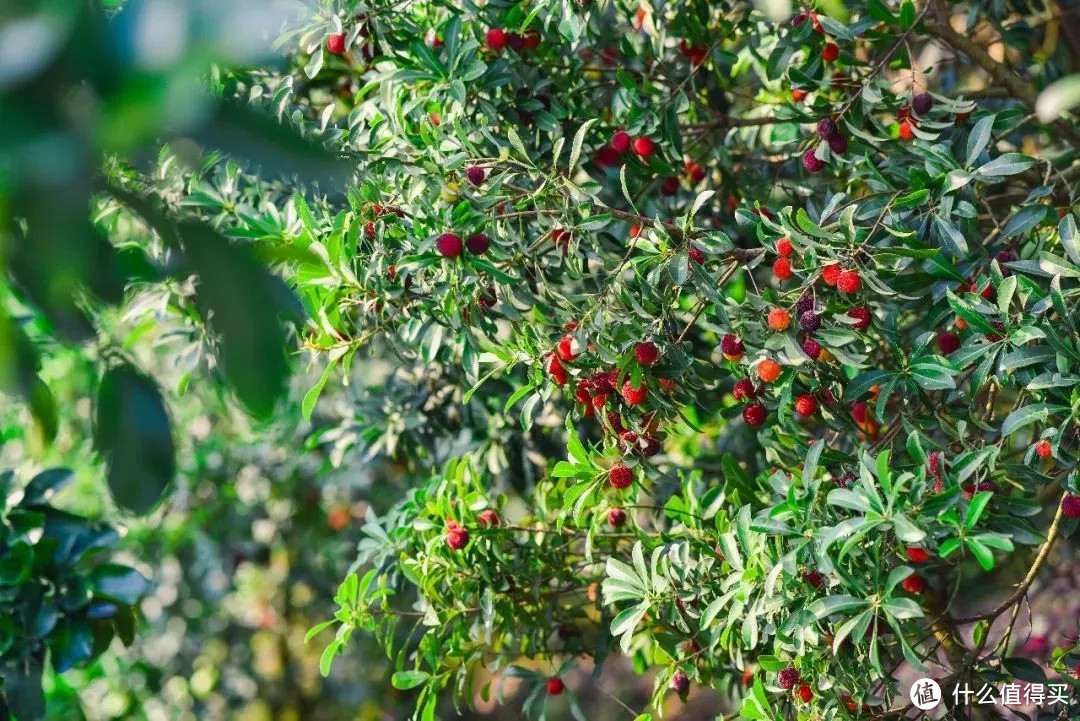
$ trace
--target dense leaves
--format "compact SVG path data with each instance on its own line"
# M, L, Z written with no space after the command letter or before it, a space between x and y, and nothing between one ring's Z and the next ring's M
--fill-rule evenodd
M0 512L0 542L5 550L0 565L0 615L3 640L0 664L3 668L4 690L2 702L20 721L43 718L45 711L42 675L47 657L55 670L62 672L86 664L108 648L114 637L132 643L137 605L150 588L147 579L132 567L107 561L120 536L112 528L55 508L49 500L73 479L72 471L52 468L37 475L20 488L12 472L0 473L0 487L7 500Z
M313 371L301 393L307 446L331 473L378 459L400 469L412 486L390 507L367 513L356 561L335 594L336 616L311 630L325 676L359 631L376 637L394 663L391 685L415 696L417 718L434 719L440 699L509 701L514 686L527 716L584 715L583 699L562 677L622 654L639 674L654 671L650 714L701 687L717 689L745 719L901 716L910 710L898 667L949 680L1037 679L1046 670L1015 655L1013 628L1025 596L1076 526L1080 260L1076 213L1079 140L1072 115L1047 114L1038 94L1078 61L1040 11L1011 3L877 2L784 8L781 4L560 2L323 3L286 26L277 43L288 59L283 66L215 67L203 122L169 130L153 163L129 154L149 138L92 149L106 183L86 189L71 178L43 189L18 175L24 209L5 232L24 250L36 228L66 231L47 256L14 252L6 269L33 334L12 322L5 388L34 399L42 336L82 342L108 333L108 308L125 302L165 326L158 343L175 343L184 387L203 376L224 378L245 410L267 418L285 389L297 345ZM117 502L148 511L175 474L172 432L164 399L127 347L105 354L94 435ZM138 580L107 564L92 576L98 593L118 601L134 601ZM1080 660L1075 649L1058 649L1052 669L1062 672ZM46 283L52 257L70 272Z

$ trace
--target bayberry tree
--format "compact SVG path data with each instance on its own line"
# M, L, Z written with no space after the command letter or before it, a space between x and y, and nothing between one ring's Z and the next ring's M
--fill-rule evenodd
M850 6L684 2L377 2L325 2L285 29L278 42L291 59L286 68L216 68L213 82L227 98L242 98L346 159L356 171L347 183L314 182L212 157L197 172L176 170L181 147L167 144L150 169L122 159L108 169L107 218L137 215L155 244L186 250L198 282L168 287L169 309L195 327L207 349L248 330L228 300L263 306L288 297L249 261L270 258L305 310L296 341L313 371L301 404L312 425L310 445L339 467L381 455L406 470L414 486L386 515L369 515L354 568L337 591L338 614L309 635L325 645L324 673L356 632L376 635L395 662L393 684L415 694L417 718L433 719L439 699L505 698L511 681L528 716L580 711L570 672L621 653L654 676L651 708L623 710L652 715L698 688L716 688L747 719L903 716L912 707L896 670L905 665L943 684L1044 680L1051 670L1075 691L1078 650L1064 645L1043 666L1017 656L1015 628L1023 606L1077 526L1078 314L1080 263L1076 214L1080 135L1068 110L1079 59L1071 10L1014 3L872 2ZM228 355L223 369L243 402L265 412L264 394L244 381L258 354ZM251 338L295 339L261 316ZM213 273L216 251L245 273Z

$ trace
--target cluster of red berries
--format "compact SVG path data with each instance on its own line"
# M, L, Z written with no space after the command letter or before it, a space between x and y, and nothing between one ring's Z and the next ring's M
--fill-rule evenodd
M818 123L816 132L817 136L826 142L833 153L840 155L847 151L848 143L846 136L841 133L836 122L830 118L824 118ZM818 145L807 149L802 158L802 165L808 172L815 173L825 168L825 162L817 155Z
M798 670L790 666L781 670L778 674L778 685L785 690L791 691L796 695L805 703L809 703L813 697L813 692L809 685L802 681L801 677Z
M913 96L910 105L905 105L897 112L898 132L901 139L909 141L914 138L914 129L917 125L918 117L924 116L929 113L933 105L933 99L927 92ZM914 110L915 116L911 115Z
M448 519L445 525L445 539L448 547L452 550L459 551L464 549L468 544L470 537L468 529L453 519ZM482 528L498 528L501 524L501 520L494 509L485 509L477 515L478 525Z
M838 264L833 263L823 266L821 273L821 279L827 285L836 287L840 291L847 294L854 294L861 288L861 279L857 269L844 269Z
M508 46L516 52L526 49L536 48L541 43L541 36L538 30L531 29L522 34L513 31L507 32L501 28L493 28L488 30L485 36L485 44L491 51L498 52Z
M486 234L478 233L471 235L464 242L460 236L451 232L446 232L439 236L436 242L436 250L440 255L451 260L461 255L463 249L467 248L470 253L477 256L485 254L490 246L490 240Z
M599 150L594 159L597 164L603 167L617 166L623 163L623 157L632 150L642 161L648 161L655 151L656 146L654 141L645 135L634 138L622 128L615 130L608 143ZM674 194L678 187L678 178L671 177L662 181L662 192L668 195ZM674 181L674 188L671 189L664 185L670 181ZM705 177L703 169L701 178Z

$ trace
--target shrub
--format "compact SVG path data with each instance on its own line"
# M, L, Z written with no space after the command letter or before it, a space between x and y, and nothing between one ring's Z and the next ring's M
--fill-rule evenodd
M793 18L773 4L562 2L451 4L331 3L288 28L277 43L291 54L286 69L217 69L224 119L266 128L241 97L349 162L354 177L295 178L249 156L176 171L185 143L168 144L148 171L118 159L96 204L103 225L134 222L154 237L151 256L191 285L163 286L171 314L182 318L199 358L215 355L238 400L254 413L268 415L288 373L286 317L298 322L299 343L315 370L302 401L314 448L336 467L380 455L407 471L415 486L385 514L368 514L355 566L337 591L337 616L311 631L336 630L321 659L324 674L357 631L376 635L395 662L394 687L415 690L418 718L433 719L438 698L502 697L506 679L525 681L524 711L542 718L550 706L583 716L568 670L621 652L654 676L652 707L707 686L736 697L744 718L904 713L908 702L894 671L902 663L929 674L941 648L946 679L1040 678L1045 670L1012 654L1012 622L1059 540L1074 533L1076 426L1078 244L1075 212L1080 136L1050 85L1071 61L1048 31L998 32L1027 7L904 2L799 9ZM164 404L145 375L128 362L108 364L103 389L122 381L168 425ZM172 472L172 444L160 441L124 468L151 467L160 494ZM113 463L121 435L107 419L96 430L104 460ZM920 68L921 49L948 52L938 67ZM987 35L1013 48L1002 62L987 49ZM1080 659L1069 647L1051 661L1059 672ZM157 499L124 495L117 500L141 511ZM1047 40L1036 64L1026 46L1034 35ZM1026 564L1018 584L993 571ZM48 315L48 299L29 291L28 300ZM262 266L269 257L290 289Z

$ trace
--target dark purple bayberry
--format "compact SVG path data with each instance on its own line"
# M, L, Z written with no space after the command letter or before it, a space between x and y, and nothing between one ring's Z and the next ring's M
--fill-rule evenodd
M915 113L921 116L927 114L931 109L933 105L933 99L928 93L922 93L913 97L911 104L911 106Z
M808 310L800 314L799 319L800 327L807 332L812 332L819 329L821 325L820 317L812 310Z
M820 138L828 140L837 133L837 124L830 118L822 118L817 125L817 134Z
M671 687L677 694L681 695L685 694L689 691L690 681L686 674L681 670L677 670L671 679Z
M813 309L814 305L814 300L810 295L804 294L798 299L794 305L794 309L797 314L801 316L804 313Z
M828 138L828 143L832 152L838 155L845 153L848 147L848 141L845 135L839 134L835 134Z
M476 166L469 166L466 170L466 175L468 180L472 185L477 186L481 185L485 178L485 171L482 167Z
M798 671L793 667L789 666L781 670L778 674L778 685L785 690L791 690L800 680L800 676Z
M466 246L470 253L474 255L481 255L485 253L490 246L490 241L486 234L478 233L469 237L466 242Z

